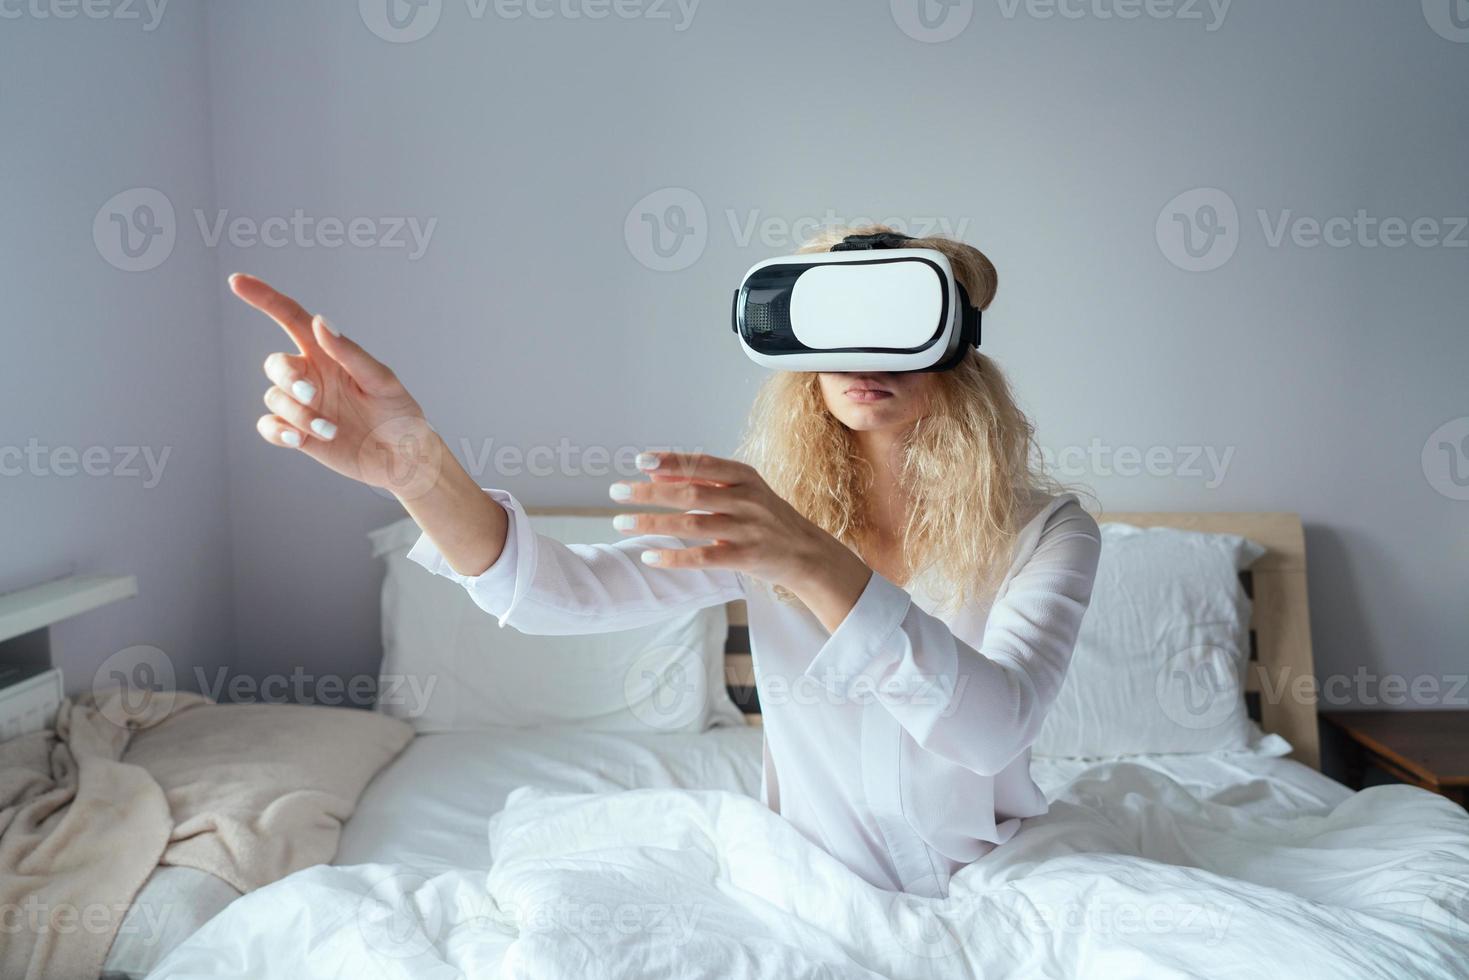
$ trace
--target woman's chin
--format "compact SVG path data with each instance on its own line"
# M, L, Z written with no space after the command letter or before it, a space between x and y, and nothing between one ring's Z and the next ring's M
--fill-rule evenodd
M897 410L897 406L888 401L844 406L838 417L849 430L861 432L874 432L904 427L913 421L907 412Z

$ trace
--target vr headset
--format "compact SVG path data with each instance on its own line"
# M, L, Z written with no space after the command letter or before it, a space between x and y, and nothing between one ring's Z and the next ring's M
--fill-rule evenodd
M773 258L756 264L746 274L734 296L732 321L745 353L759 365L778 370L812 372L899 372L951 370L971 348L979 347L981 314L953 273L947 257L937 250L903 247L912 237L887 232L873 235L850 235L829 252Z

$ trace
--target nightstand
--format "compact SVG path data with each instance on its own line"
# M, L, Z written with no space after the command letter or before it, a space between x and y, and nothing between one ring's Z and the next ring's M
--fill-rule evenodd
M52 727L63 698L63 685L61 671L36 665L20 666L0 665L0 742Z
M1463 806L1469 805L1469 711L1409 711L1322 712L1321 718L1339 730L1348 742L1348 785L1360 790L1367 763L1407 783L1442 795Z
M59 622L137 594L137 582L133 576L76 575L0 595L0 741L52 727L65 693L61 673L52 663L50 627Z

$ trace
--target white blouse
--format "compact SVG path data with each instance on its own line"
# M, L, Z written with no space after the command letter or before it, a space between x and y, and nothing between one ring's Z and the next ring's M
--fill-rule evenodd
M1045 813L1048 803L1029 774L1030 748L1061 685L1092 588L1100 545L1098 527L1073 496L1046 499L1018 536L1013 563L992 598L937 615L938 603L920 581L911 595L875 572L847 618L830 634L802 604L777 597L768 586L728 570L657 569L639 560L643 549L680 547L678 540L644 535L614 544L568 546L535 533L522 506L506 492L488 491L510 514L510 529L502 556L481 576L459 576L424 535L408 554L413 561L464 586L477 605L512 627L532 634L568 634L626 629L735 598L747 600L751 646L765 734L764 801L802 833L875 886L930 896L946 896L950 875L1012 837L1023 818Z

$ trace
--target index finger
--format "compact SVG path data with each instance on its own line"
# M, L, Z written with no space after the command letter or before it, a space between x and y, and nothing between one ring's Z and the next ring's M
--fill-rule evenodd
M678 481L710 482L726 485L738 485L752 482L757 476L753 468L744 463L701 453L670 452L646 452L639 454L636 462L640 470L650 475L656 482Z
M232 290L240 299L274 319L294 341L302 354L309 354L317 348L312 330L311 315L297 302L258 278L237 272L228 279Z

